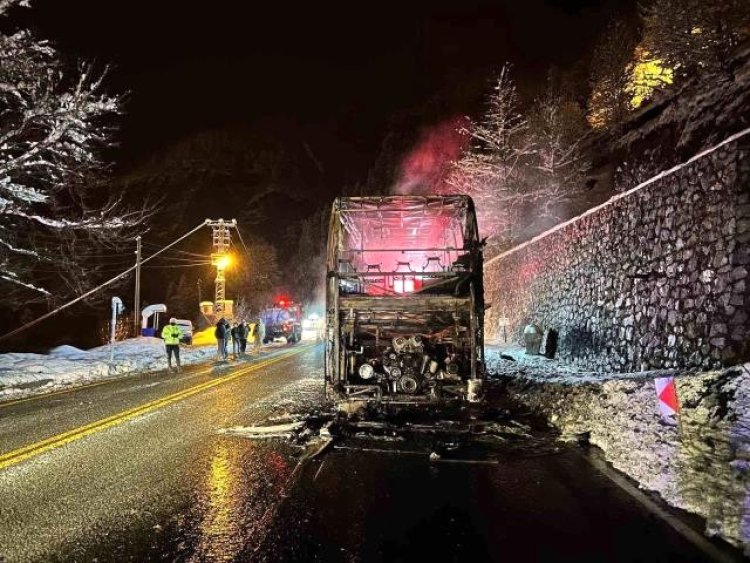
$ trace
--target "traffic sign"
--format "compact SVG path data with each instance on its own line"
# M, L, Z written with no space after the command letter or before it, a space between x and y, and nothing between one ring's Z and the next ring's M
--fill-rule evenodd
M662 418L667 418L679 415L680 407L674 377L661 377L654 380L659 407Z

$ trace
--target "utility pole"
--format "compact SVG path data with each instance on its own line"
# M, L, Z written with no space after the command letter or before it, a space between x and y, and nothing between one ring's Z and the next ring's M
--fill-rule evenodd
M236 228L236 219L228 220L221 219L215 220L206 219L206 224L212 228L212 232L213 252L211 256L212 265L216 266L214 313L218 318L225 311L225 270L229 263L229 259L228 252L231 246L231 228Z
M137 250L136 251L135 287L133 320L136 337L140 334L140 289L141 281L140 277L141 271L141 262L142 244L141 237L140 235L136 237Z

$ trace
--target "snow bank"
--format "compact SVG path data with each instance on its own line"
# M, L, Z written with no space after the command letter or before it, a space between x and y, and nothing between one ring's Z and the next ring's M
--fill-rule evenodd
M15 353L0 354L0 400L8 399L35 393L48 392L62 387L86 383L101 379L133 373L165 369L167 365L164 345L162 339L151 337L141 337L117 342L114 346L114 362L109 364L109 346L107 345L84 351L74 347L65 345L52 349L49 354ZM208 346L181 347L181 360L183 365L198 363L214 358L216 346Z
M719 535L750 553L750 364L712 372L675 375L682 412L679 426L664 424L659 415L653 379L664 372L598 375L580 372L545 358L525 356L519 347L488 350L488 369L503 381L510 396L544 415L567 436L584 435L604 452L606 459L616 468L636 480L642 488L657 492L670 504L705 517L707 535ZM516 361L501 359L500 354L513 357Z

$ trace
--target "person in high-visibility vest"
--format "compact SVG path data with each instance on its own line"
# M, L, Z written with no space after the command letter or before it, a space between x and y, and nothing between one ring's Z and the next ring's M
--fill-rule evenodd
M176 324L176 319L171 317L170 323L163 328L161 335L165 343L168 362L168 367L169 371L172 371L172 355L175 355L176 365L176 371L181 372L180 357L180 349L179 345L182 337L182 331Z

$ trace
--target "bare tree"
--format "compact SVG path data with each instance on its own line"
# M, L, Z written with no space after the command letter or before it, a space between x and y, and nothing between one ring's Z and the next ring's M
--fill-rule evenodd
M321 208L299 223L296 234L296 251L289 262L286 275L293 283L289 289L295 299L307 306L322 304L324 298L325 282L326 247L329 213L329 208Z
M684 77L697 70L721 70L730 58L731 52L743 41L750 37L750 2L743 0L654 0L643 7L644 37L643 47L654 56L664 60L679 76Z
M24 29L6 35L0 34L0 283L3 289L0 301L8 305L21 296L24 301L53 298L66 287L61 282L72 277L66 274L73 267L76 271L74 286L82 283L80 260L75 253L81 249L116 244L117 239L143 223L148 213L143 209L127 210L123 208L121 197L109 197L99 181L106 167L99 157L102 149L112 144L112 131L106 120L119 111L120 98L102 93L103 73L96 73L90 64L80 63L76 72L68 73L64 61L49 43L37 39ZM23 0L0 0L0 17L11 7L28 5Z
M272 301L273 295L277 290L281 276L275 247L256 237L250 237L246 240L247 246L247 253L243 247L236 247L234 251L238 257L234 271L228 285L228 294L237 296L243 300L246 312L256 313Z
M589 71L589 82L591 90L588 103L587 119L593 128L603 128L622 120L632 109L629 103L630 97L628 90L633 53L640 39L638 27L628 19L620 17L611 21L595 43Z

